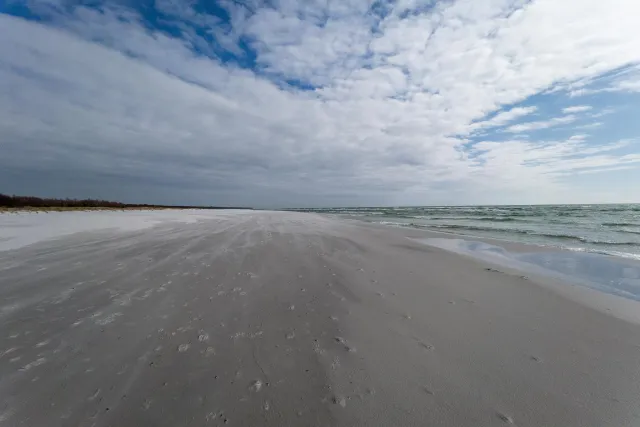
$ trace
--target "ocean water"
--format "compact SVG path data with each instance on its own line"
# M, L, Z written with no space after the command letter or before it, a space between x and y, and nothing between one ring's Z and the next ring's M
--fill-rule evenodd
M547 205L511 206L424 207L348 208L313 209L314 212L333 214L365 221L395 226L420 228L466 236L485 237L538 245L558 247L575 251L602 254L640 260L640 204L618 204L616 205Z

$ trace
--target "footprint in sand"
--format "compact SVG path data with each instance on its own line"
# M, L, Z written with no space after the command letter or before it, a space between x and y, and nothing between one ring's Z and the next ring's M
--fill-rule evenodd
M333 360L331 364L331 366L332 370L336 370L341 366L339 358L336 355Z
M508 424L513 424L513 418L505 414L499 412L496 414L500 420Z
M431 344L426 343L422 342L419 342L420 346L426 350L433 350L435 347Z
M344 397L340 396L333 396L331 400L332 400L332 403L340 406L344 408L345 406L346 408L346 400Z
M435 346L429 343L427 343L423 341L417 337L413 337L414 341L418 343L422 348L429 351L434 349L435 347Z
M152 401L151 399L147 399L143 402L142 406L144 410L148 410L151 407Z
M433 396L435 393L429 388L425 386L423 386L422 389L427 395L429 395Z
M356 350L355 348L348 344L346 340L344 338L340 337L334 337L335 341L343 345L344 349L348 351L349 352L355 352Z

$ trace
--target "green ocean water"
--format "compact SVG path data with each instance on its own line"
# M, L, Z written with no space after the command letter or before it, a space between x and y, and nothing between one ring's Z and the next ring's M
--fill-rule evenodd
M431 207L389 207L304 209L310 211L327 214L333 214L365 221L395 226L421 228L467 236L486 237L531 244L559 247L576 251L590 252L640 260L640 204L618 204L616 205L548 205Z

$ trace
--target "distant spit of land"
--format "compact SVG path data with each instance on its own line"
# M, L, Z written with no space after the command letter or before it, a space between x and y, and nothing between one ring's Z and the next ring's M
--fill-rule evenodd
M152 204L137 204L94 199L70 199L44 198L29 196L11 196L0 193L0 212L7 211L27 210L32 211L68 211L77 210L138 209L252 209L245 207L215 206L166 205Z

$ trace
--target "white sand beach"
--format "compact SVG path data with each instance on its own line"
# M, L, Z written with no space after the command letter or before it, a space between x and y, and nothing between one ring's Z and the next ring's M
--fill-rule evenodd
M281 212L152 211L0 215L0 417L1 426L462 426L632 426L640 423L640 327L632 318L640 309L638 302L434 247L415 240L434 236L422 231L369 225L316 214Z

